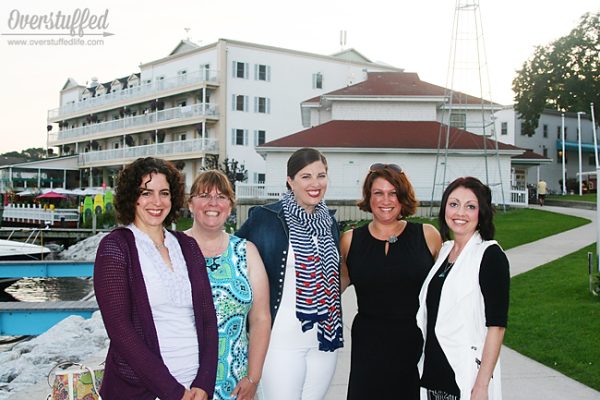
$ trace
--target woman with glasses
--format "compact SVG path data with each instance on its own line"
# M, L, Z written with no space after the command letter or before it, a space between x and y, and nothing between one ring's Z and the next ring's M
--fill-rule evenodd
M94 282L95 294L110 341L105 367L104 379L100 391L102 398L108 400L132 399L139 400L212 400L217 362L217 326L210 286L203 257L195 241L184 234L164 229L175 220L184 200L184 189L182 175L170 162L149 157L138 159L124 168L119 175L114 204L119 222L126 226L116 228L102 239L98 249L94 267Z
M203 172L196 178L192 186L188 205L193 217L193 225L186 233L197 241L206 260L207 269L212 289L217 318L219 339L219 348L217 374L214 399L219 400L234 398L238 400L253 400L262 374L263 365L269 341L271 322L269 307L268 281L262 261L255 246L250 241L225 233L225 225L235 203L233 188L226 175L219 171L212 170Z
M328 209L323 200L328 184L327 161L319 151L311 148L302 148L293 153L287 164L287 191L279 202L251 208L248 218L237 234L255 243L265 264L269 279L271 314L273 321L271 337L258 396L263 400L319 400L324 398L334 373L337 359L337 349L343 346L340 289L340 259L338 250L339 232L333 213Z
M494 239L494 234L492 198L490 189L476 178L466 177L454 180L443 193L439 215L439 224L442 237L445 241L436 263L431 270L421 290L417 321L425 336L424 352L419 365L424 398L431 400L457 400L461 399L482 400L501 400L501 383L499 355L507 323L510 279L508 258Z
M376 164L371 166L363 184L362 199L358 204L359 209L372 213L372 222L344 233L341 239L342 269L342 288L353 284L357 295L358 311L352 326L351 367L347 399L419 399L419 378L417 366L423 342L421 333L416 324L415 317L418 307L418 295L422 284L434 262L441 245L440 234L432 225L408 222L405 218L415 213L418 205L412 185L405 174L397 164Z

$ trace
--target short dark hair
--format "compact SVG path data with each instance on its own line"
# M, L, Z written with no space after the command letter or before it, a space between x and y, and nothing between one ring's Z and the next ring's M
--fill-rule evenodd
M191 201L192 197L196 196L202 192L214 189L229 198L232 209L235 205L235 194L231 183L225 174L218 170L208 170L200 173L194 181L191 188L189 201Z
M493 217L495 210L492 205L492 196L490 188L484 184L477 178L468 176L458 178L448 185L443 194L440 206L438 220L439 218L440 233L444 241L451 239L451 232L445 220L445 210L449 196L456 188L463 187L472 191L477 198L479 205L478 220L478 224L477 228L481 236L485 240L493 240L495 233L495 227L493 223Z
M318 161L321 161L325 166L327 171L327 161L325 157L322 153L317 150L313 148L302 148L297 150L292 154L288 160L287 165L287 177L293 179L298 172L308 165ZM290 185L286 181L286 188L291 189Z
M370 170L365 179L363 184L362 193L363 198L356 204L360 210L367 212L372 212L370 204L371 195L371 191L374 181L378 178L383 178L395 187L397 199L401 205L400 217L404 218L415 213L419 204L412 185L405 173L382 163L382 167L375 170Z
M152 157L145 158L139 158L128 165L119 173L114 200L114 206L117 214L117 218L120 223L127 225L132 223L135 219L136 204L140 196L143 177L152 174L162 174L166 177L171 195L171 210L163 222L163 226L167 226L175 222L184 203L184 186L183 177L179 170L169 161Z

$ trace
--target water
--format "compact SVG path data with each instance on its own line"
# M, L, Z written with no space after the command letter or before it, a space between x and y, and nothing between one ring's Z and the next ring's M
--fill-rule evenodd
M93 290L93 281L89 278L23 278L14 283L4 291L19 301L29 301L34 302L55 301L60 300L71 301L80 300Z

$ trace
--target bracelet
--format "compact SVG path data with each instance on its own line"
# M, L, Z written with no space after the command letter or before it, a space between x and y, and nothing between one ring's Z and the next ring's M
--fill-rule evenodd
M251 384L256 385L256 382L253 380L247 375L247 376L244 377L251 383Z

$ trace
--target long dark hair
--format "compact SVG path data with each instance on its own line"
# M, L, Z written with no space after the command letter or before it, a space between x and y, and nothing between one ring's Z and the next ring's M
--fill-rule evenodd
M451 232L445 220L445 210L448 200L449 195L459 187L463 187L472 191L477 198L479 205L478 220L478 224L477 228L481 236L485 240L493 240L495 233L495 228L493 222L493 216L495 211L492 205L492 196L490 188L482 183L478 178L470 177L462 177L458 178L448 185L443 194L438 217L440 229L440 233L444 241L451 239Z

